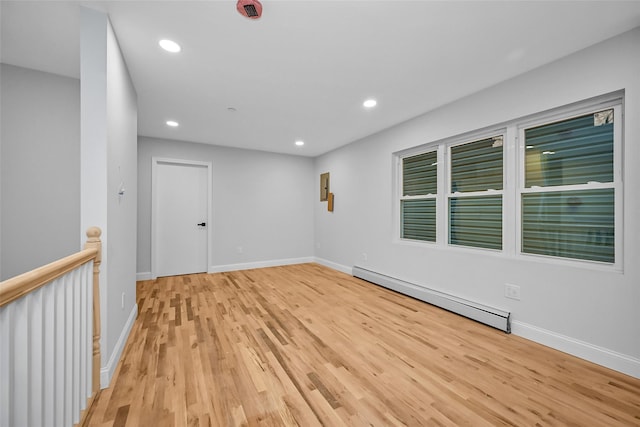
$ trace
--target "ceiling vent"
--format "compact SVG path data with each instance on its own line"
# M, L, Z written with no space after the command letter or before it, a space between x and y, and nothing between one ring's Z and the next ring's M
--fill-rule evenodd
M262 7L261 3L257 0L238 0L237 5L237 9L240 14L248 18L253 19L257 19L261 17L262 13Z

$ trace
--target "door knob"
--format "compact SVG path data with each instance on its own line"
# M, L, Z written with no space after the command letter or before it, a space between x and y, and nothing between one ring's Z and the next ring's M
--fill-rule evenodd
M204 222L196 224L199 226L204 226L202 227L206 226L206 223Z

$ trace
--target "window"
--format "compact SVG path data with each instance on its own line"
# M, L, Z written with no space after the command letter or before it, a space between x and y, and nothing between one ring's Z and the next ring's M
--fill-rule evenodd
M407 239L429 241L434 242L436 238L436 206L437 184L437 151L431 151L402 159L402 181L401 214L401 237Z
M523 253L615 263L615 195L614 162L615 135L614 128L615 111L612 107L587 114L523 129L524 145L524 184L521 190L521 249Z
M397 236L406 241L429 242L435 246L490 251L497 255L552 261L558 263L578 263L603 268L621 269L622 233L622 92L519 119L480 131L427 144L397 153L398 204L395 213L399 215Z
M450 187L448 197L448 218L449 244L468 246L492 249L502 249L502 200L503 178L503 135L493 137L450 147Z

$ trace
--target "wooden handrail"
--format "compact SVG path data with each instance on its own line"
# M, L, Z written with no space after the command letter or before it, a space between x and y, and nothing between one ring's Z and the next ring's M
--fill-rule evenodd
M10 303L15 300L37 289L89 261L96 258L98 254L98 249L91 247L46 265L6 280L0 283L0 307Z
M93 322L92 353L91 394L87 400L85 408L80 415L80 422L76 425L84 425L87 420L87 415L100 389L100 378L101 362L100 339L101 324L100 319L100 299L99 280L100 266L102 257L101 230L97 227L91 227L86 231L87 239L83 250L46 265L4 281L0 283L0 308L34 291L79 268L89 262L93 260L92 283L92 318Z

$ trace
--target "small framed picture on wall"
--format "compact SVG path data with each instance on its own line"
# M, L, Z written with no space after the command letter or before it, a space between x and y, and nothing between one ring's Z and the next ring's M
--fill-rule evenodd
M329 172L327 172L320 175L320 201L326 201L328 200L330 188L329 187L330 181L330 177Z

